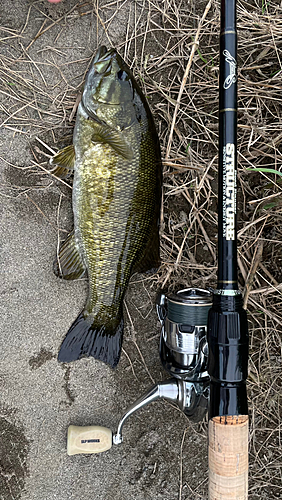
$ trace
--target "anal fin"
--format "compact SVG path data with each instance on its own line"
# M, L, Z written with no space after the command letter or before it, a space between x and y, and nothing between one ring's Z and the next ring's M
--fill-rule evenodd
M66 177L71 174L74 169L75 159L75 151L73 145L69 145L61 150L57 153L51 158L50 163L54 168L52 172L54 175L62 179Z
M85 275L86 271L84 267L76 245L73 230L68 236L61 246L59 251L58 258L54 262L53 269L55 274L59 277L68 280L74 280L82 277Z

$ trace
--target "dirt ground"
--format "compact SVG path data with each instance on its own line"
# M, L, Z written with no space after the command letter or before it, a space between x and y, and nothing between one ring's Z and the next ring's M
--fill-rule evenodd
M204 287L216 285L216 193L218 41L219 1L213 1L204 24L187 83L170 147L169 134L179 89L200 19L208 2L143 0L91 1L64 0L56 6L41 0L2 0L0 16L0 105L1 246L0 427L0 500L127 500L132 499L207 500L207 423L193 424L174 406L165 402L154 403L131 418L124 428L124 443L101 455L67 457L66 434L69 425L103 425L115 430L119 419L128 405L155 382L167 378L159 360L158 349L160 327L154 308L158 290L192 285ZM58 243L72 229L71 187L48 175L48 154L70 144L74 124L73 109L92 54L102 44L116 47L132 67L151 105L159 132L164 160L164 222L162 230L162 266L154 276L133 275L125 300L125 331L122 356L117 369L113 370L92 358L69 364L59 364L56 358L62 339L84 305L87 288L87 281L65 282L56 278L51 269ZM281 306L282 257L281 246L281 182L265 174L246 174L246 168L256 166L279 169L281 124L281 7L278 2L253 1L239 3L241 49L249 54L240 78L239 118L241 122L239 155L240 261L240 282L248 302L251 342L249 391L251 424L250 439L250 500L282 498L281 479ZM254 264L258 264L259 276L252 275ZM255 101L250 81L255 86L258 96ZM263 246L262 258L258 256L260 242Z

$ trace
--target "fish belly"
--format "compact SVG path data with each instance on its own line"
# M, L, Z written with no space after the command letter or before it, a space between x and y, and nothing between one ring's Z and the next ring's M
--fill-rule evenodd
M157 173L156 161L158 157L154 140L146 136L138 123L137 130L128 130L123 133L133 152L132 159L127 160L117 153L110 145L91 142L91 122L84 134L76 134L81 131L79 119L74 137L75 155L75 169L73 190L74 233L79 254L88 273L89 283L89 292L85 308L71 326L62 344L58 358L62 362L69 362L84 356L92 356L103 361L113 367L117 365L121 350L123 330L122 300L131 274L144 259L144 249L151 247L151 239L154 243L154 247L158 249L158 223L160 195L160 177Z
M85 308L88 313L95 316L102 307L110 307L115 303L119 302L125 286L129 278L130 267L130 257L129 246L135 243L130 239L130 218L132 218L132 205L138 174L138 159L129 165L118 157L110 148L103 145L96 144L89 147L75 173L73 192L73 201L75 236L88 272L89 280L89 297Z

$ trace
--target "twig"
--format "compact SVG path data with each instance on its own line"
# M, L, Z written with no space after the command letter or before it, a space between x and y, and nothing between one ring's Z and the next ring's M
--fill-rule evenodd
M50 220L44 213L36 203L36 202L33 201L27 194L26 192L25 195L30 202L34 205L41 214L48 222L56 231L57 233L58 229Z
M36 140L47 149L53 154L51 155L55 155L57 153L54 150L39 138L37 137L35 137Z
M131 316L129 312L128 305L127 307L126 301L124 301L124 305L130 322L133 336L133 338L131 339L135 346L138 352L146 371L149 377L154 384L155 382L155 381L151 375L145 362L144 358L136 341L136 334L133 322Z
M132 371L133 375L138 382L138 377L136 375L135 371L133 367L133 364L129 356L124 348L122 348L122 352L124 353L128 360L130 364L130 367Z
M72 190L72 186L71 186L62 179L61 179L53 174L52 173L52 172L46 169L40 164L32 160L31 160L34 165L38 167L44 171L48 174L55 178L55 179L65 185Z
M72 121L74 116L76 112L82 97L82 96L81 92L78 92L76 99L76 100L73 107L69 118L69 122L71 122Z
M279 320L276 315L273 314L268 310L256 301L251 297L249 297L249 302L258 309L262 310L270 319L272 319L281 326L282 326L282 321Z
M57 261L59 269L60 276L62 276L62 270L59 256L60 246L60 240L59 221L60 213L61 203L63 195L61 192L60 195L57 212L57 225L58 229L57 236Z
M199 23L194 42L192 46L191 53L189 59L182 81L181 86L179 91L175 108L168 141L165 158L166 160L169 158L170 154L173 136L175 124L176 124L176 119L177 115L180 105L181 99L186 83L195 53L199 45L198 41L199 37L202 27L204 21L210 9L213 0L209 0L208 4L207 4L203 15Z
M182 438L180 454L180 476L179 480L180 484L179 489L179 495L178 500L181 500L182 498L183 480L183 449L185 438L187 432L190 427L187 427L184 431Z
M243 297L244 295L243 308L246 309L249 296L253 283L256 273L258 267L262 258L263 248L263 242L258 243L258 244L254 253L254 256L252 262L251 268L245 285L244 292Z

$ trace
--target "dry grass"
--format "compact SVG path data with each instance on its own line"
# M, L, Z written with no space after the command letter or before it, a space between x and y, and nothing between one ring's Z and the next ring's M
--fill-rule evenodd
M114 45L132 67L144 90L155 116L161 142L164 164L164 194L161 236L162 265L158 273L150 279L158 285L170 289L181 286L216 286L216 265L218 113L218 64L219 2L168 0L141 0L134 3L129 0L115 0L107 2L79 2L54 20L40 10L40 1L31 5L25 24L19 32L4 26L0 28L0 111L1 127L31 137L37 135L53 148L72 131L73 123L68 122L76 103L76 98L92 52L87 45L78 50L76 59L65 61L67 48L63 46L60 35L65 23L73 23L88 15L97 25L96 47L101 41ZM281 404L282 318L282 224L281 179L271 174L249 172L248 167L267 167L279 170L281 166L282 76L282 6L278 0L238 0L239 111L238 117L239 185L239 255L240 285L244 291L250 325L250 358L249 397L251 421L250 458L250 499L262 498L270 492L272 498L282 498ZM49 151L40 143L33 141L34 160L30 168L38 164L46 170ZM115 19L119 19L122 11L126 34L118 44L111 30ZM34 8L42 24L32 37L26 36ZM38 51L36 43L48 31L54 33L53 45ZM17 191L17 186L12 186L12 195L27 194L27 190ZM70 76L69 67L72 63L76 69L76 78ZM49 75L54 75L51 85Z

